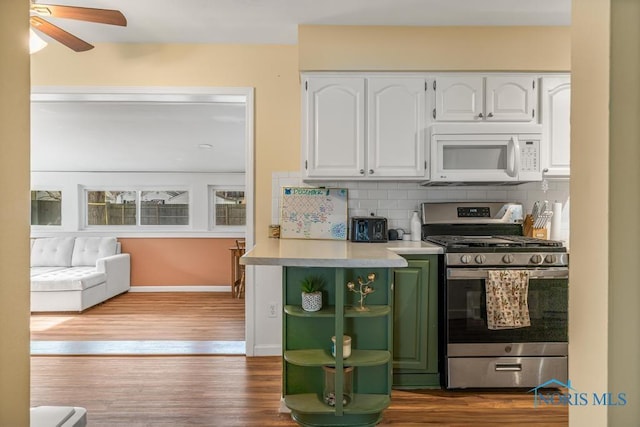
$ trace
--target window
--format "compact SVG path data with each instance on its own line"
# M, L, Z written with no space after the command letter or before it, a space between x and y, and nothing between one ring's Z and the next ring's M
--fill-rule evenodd
M246 212L245 195L244 191L235 191L215 190L214 195L215 215L214 222L215 226L246 226Z
M189 193L186 191L142 191L140 199L141 201L141 225L189 225Z
M48 191L31 191L31 225L56 226L61 226L61 211L62 191Z
M141 226L180 226L189 225L189 191L166 190L122 191L86 191L87 199L87 225L112 226L124 225Z
M137 195L137 191L87 191L87 225L136 225Z

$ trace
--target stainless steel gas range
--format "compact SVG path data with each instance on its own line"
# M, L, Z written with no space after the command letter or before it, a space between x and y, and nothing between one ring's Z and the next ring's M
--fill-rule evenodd
M567 379L568 329L568 253L562 242L536 239L522 236L522 205L515 203L422 203L423 239L442 246L445 251L440 260L441 273L439 283L441 334L441 370L445 388L476 388L535 387L553 378L564 383ZM508 304L495 309L495 289L517 293L520 310L517 315L527 316L527 322L494 326L494 315L497 311L501 320L513 314ZM514 275L519 281L513 289L510 281L497 282L493 279Z

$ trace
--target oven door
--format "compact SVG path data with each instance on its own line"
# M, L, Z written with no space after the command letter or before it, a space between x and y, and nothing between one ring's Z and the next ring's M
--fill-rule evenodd
M445 311L447 356L459 357L470 356L531 356L552 355L559 356L567 354L568 331L568 268L564 267L553 268L527 269L530 273L528 292L528 307L531 323L529 327L512 329L490 330L487 325L485 282L490 269L472 268L447 268Z

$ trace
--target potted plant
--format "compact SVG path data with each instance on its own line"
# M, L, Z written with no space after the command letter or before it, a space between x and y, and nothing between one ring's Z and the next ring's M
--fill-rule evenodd
M325 280L319 276L308 276L301 282L302 298L302 306L303 310L311 312L317 311L322 308L322 294L321 290L325 284Z

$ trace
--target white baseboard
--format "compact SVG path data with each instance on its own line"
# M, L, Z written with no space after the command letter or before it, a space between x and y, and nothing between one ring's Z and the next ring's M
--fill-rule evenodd
M256 345L254 348L253 356L282 356L282 346L274 344L268 344L266 345Z
M231 286L131 286L129 292L231 292Z

